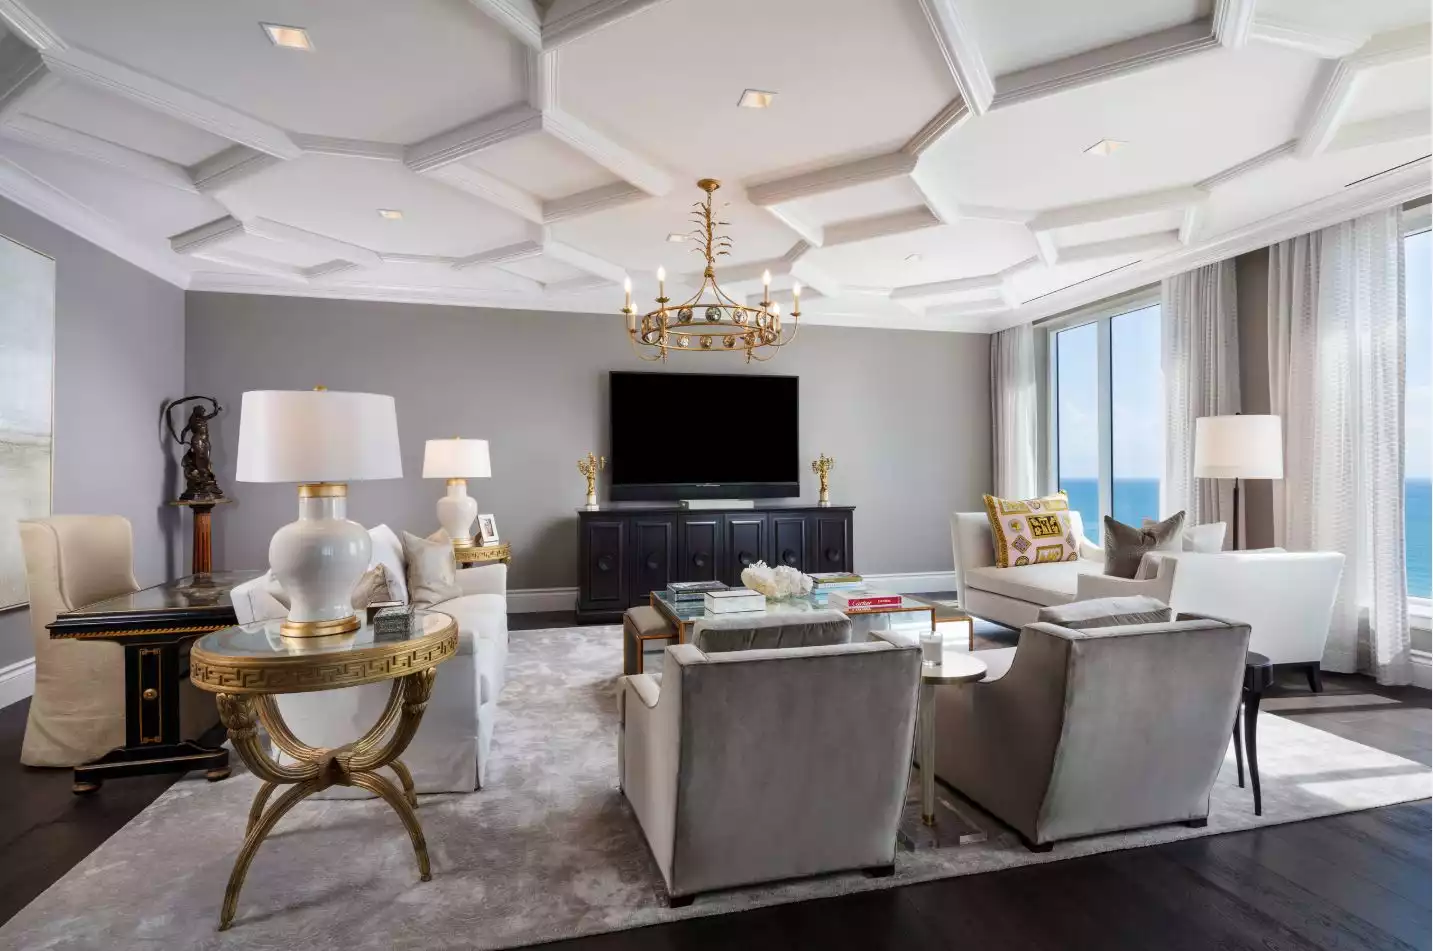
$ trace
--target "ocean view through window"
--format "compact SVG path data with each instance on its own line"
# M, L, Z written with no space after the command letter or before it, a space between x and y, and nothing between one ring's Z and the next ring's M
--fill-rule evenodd
M1429 230L1422 230L1404 238L1406 334L1405 471L1404 493L1406 566L1409 597L1428 599L1433 596L1433 571L1430 567L1430 557L1433 553L1433 423L1429 422L1433 414L1433 303L1430 299L1430 283L1433 279L1433 245Z

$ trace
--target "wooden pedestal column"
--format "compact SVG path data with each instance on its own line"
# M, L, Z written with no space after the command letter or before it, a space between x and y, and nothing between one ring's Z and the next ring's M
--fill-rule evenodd
M180 500L169 503L174 505L189 508L192 513L192 548L191 573L196 575L212 573L212 512L216 505L229 502L229 498L206 501L196 501Z

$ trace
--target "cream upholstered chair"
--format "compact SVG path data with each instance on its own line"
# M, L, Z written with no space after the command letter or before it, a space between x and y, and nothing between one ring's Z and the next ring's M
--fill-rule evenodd
M1166 621L1074 630L1101 614L1116 614L1108 606L1146 602L1147 598L1117 598L1047 608L1041 616L1060 616L1070 627L1043 621L1024 626L1017 648L983 652L992 655L991 672L984 681L937 688L937 776L1015 829L1029 848L1043 852L1057 841L1092 834L1177 822L1200 826L1208 820L1210 790L1223 762L1241 692L1250 629L1246 624L1185 615Z
M920 659L918 649L874 636L872 642L704 653L691 643L666 647L661 682L649 674L622 677L620 689L619 780L663 876L671 905L683 905L699 892L858 868L890 872L906 790L916 711Z
M47 627L61 613L98 600L133 592L139 587L132 573L132 535L130 523L124 517L97 515L63 515L19 522L26 567L35 660L35 686L20 761L29 766L70 767L92 760L123 744L125 738L123 649L116 643L92 641L51 641Z

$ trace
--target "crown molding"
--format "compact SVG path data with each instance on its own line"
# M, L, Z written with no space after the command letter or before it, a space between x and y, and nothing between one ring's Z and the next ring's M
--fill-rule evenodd
M620 178L654 197L664 196L674 188L674 179L667 171L573 116L560 110L548 110L542 113L542 130Z
M1223 47L1236 48L1244 46L1248 41L1254 18L1257 0L1216 0L1212 22L1212 34Z
M9 115L0 122L0 135L51 150L68 154L111 167L153 183L190 193L198 191L187 170L177 164L29 115Z
M554 0L543 19L540 32L542 49L554 49L590 34L665 1L661 0L576 0L572 2Z
M277 164L283 160L243 145L233 145L190 167L187 173L199 192L206 193L216 191L257 174Z
M19 0L0 0L0 17L12 33L23 39L30 46L43 51L55 50L60 51L67 49L67 45L60 36Z
M1196 187L1206 190L1210 190L1251 173L1284 157L1293 155L1297 146L1297 141L1291 140L1256 155L1245 161L1230 167L1199 182Z
M746 195L750 203L765 207L846 189L868 183L907 176L916 168L918 157L910 153L898 151L828 166L804 173L747 186Z
M392 162L402 162L405 157L405 146L397 144L298 133L294 133L290 136L304 154L314 154Z
M1427 109L1385 116L1350 124L1341 125L1326 147L1328 151L1339 151L1426 137L1433 131L1433 122Z
M542 30L541 15L536 5L530 0L468 0L472 5L499 24L525 45L533 49L542 49Z
M1211 19L1205 19L1163 30L998 77L995 82L995 95L991 105L993 109L1101 82L1165 64L1174 60L1220 48L1220 42L1213 36Z
M829 224L824 229L824 246L828 247L921 230L943 224L942 220L928 207L922 205L906 209Z
M170 237L169 244L172 251L177 254L192 255L221 246L243 235L245 231L243 223L232 216L226 215Z
M560 198L542 202L541 209L541 224L551 224L575 217L582 216L648 199L649 195L635 185L622 181L592 188Z
M451 265L452 269L459 270L484 266L498 266L538 257L543 253L543 243L536 240L530 240L491 249L455 259Z
M10 160L0 155L0 195L34 214L169 283L181 288L189 286L190 272L162 247L136 238L118 224Z
M59 81L49 70L39 52L27 46L16 36L9 34L0 38L0 119L6 119L20 114L27 104L41 97Z
M47 66L56 74L88 84L109 93L123 97L234 142L282 159L296 159L302 152L285 132L277 127L164 81L112 61L79 47L41 53Z
M790 208L777 205L766 206L766 211L787 227L811 247L822 247L825 241L824 229L820 226L808 221Z
M1319 31L1299 24L1258 16L1251 25L1250 38L1265 43L1282 46L1311 54L1324 59L1337 59L1350 55L1370 39L1367 34L1333 34Z
M1179 212L1182 218L1181 233L1191 232L1197 219L1197 211L1193 211L1207 199L1208 192L1196 186L1164 189L1135 195L1063 207L1040 213L1029 221L1028 226L1035 238L1043 261L1049 266L1060 262L1108 256L1111 252L1107 249L1118 242L1096 242L1079 251L1082 246L1061 246L1055 239L1055 233L1065 229L1112 222L1164 212ZM1145 235L1137 237L1149 238L1158 236ZM1132 237L1119 241L1135 241Z
M981 115L990 109L995 92L995 84L981 54L973 31L960 13L958 0L919 0L962 99L974 115Z
M1170 230L1106 240L1062 248L1059 257L1060 263L1080 263L1132 255L1161 254L1183 246L1179 231Z
M901 151L918 157L947 133L968 121L973 114L969 109L964 99L958 98L945 107L902 146Z
M381 256L374 251L339 240L269 219L259 217L245 221L243 228L248 234L280 243L300 245L331 254L339 261L361 268L374 268L383 264ZM331 262L315 267L325 267L335 262Z
M1233 257L1378 210L1430 194L1429 176L1433 161L1425 157L1412 164L1349 187L1340 192L1215 236L1195 246L1187 247L1048 294L1020 306L1001 316L995 330L1055 315L1162 280L1169 276Z
M545 238L541 246L544 255L611 284L621 284L628 274L625 269L613 263L563 242Z
M309 279L306 270L299 267L280 263L242 252L225 250L221 247L205 248L188 254L194 258L284 280L298 282L305 282Z
M1430 37L1427 23L1413 26L1376 35L1357 50L1341 59L1326 70L1326 79L1309 112L1309 116L1298 142L1296 155L1306 159L1319 154L1330 147L1356 94L1361 79L1368 71L1430 56Z
M982 275L958 279L901 286L891 289L888 296L894 300L920 300L956 297L965 298L998 297L1002 292L1004 281L1000 275Z
M545 220L543 202L536 196L478 168L464 164L454 163L436 168L423 174L433 179L481 199L499 208L509 211L523 219L535 224L542 224Z
M469 122L406 147L403 159L408 168L419 173L430 172L466 158L507 140L537 133L543 130L543 114L527 104L518 104Z

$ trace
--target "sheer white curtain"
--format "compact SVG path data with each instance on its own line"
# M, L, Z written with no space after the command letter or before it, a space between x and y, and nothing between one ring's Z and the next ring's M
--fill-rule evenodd
M1025 324L991 335L991 354L992 426L995 494L1005 498L1021 499L1034 497L1038 493L1036 476L1037 412L1036 364L1033 325Z
M1404 310L1401 214L1396 207L1274 245L1270 250L1269 299L1269 355L1271 411L1285 420L1285 480L1275 484L1275 543L1293 550L1340 551L1346 559L1323 665L1334 671L1365 670L1387 685L1411 682L1403 531L1405 314Z
M1197 417L1234 414L1240 412L1239 358L1234 260L1227 260L1165 279L1162 285L1162 365L1165 383L1165 477L1162 484L1161 515L1185 510L1187 526L1220 521L1234 525L1233 481L1194 478L1194 430Z

